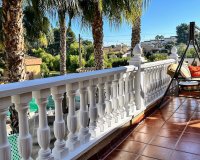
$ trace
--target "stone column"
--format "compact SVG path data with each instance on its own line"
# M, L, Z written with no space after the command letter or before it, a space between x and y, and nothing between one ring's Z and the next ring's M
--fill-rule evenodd
M125 83L124 82L124 74L126 73L120 73L119 86L119 94L118 98L119 104L119 112L122 120L124 118L125 112L125 102L124 87Z
M39 108L39 127L37 131L37 133L38 143L41 148L38 153L38 157L37 160L54 160L53 156L51 153L51 149L49 148L50 142L50 129L48 125L47 118L47 112L46 107L48 99L47 99L50 94L50 89L42 89L44 90L37 91L33 91L33 97L35 98Z
M119 105L118 96L118 83L119 81L118 74L115 74L114 77L114 79L112 83L113 94L112 101L113 113L113 117L115 121L115 123L118 123L118 118L119 120L118 115L119 117L118 109Z
M105 110L105 106L106 108L105 104L105 100L104 96L105 98L104 92L105 94L104 89L104 85L103 78L99 78L98 81L98 90L99 94L97 107L99 116L99 120L98 120L99 122L100 132L103 132L104 131L104 127L105 121L104 122Z
M7 117L8 107L12 105L11 100L11 98L10 97L6 97L4 98L0 98L0 127L1 131L0 136L0 156L1 160L11 160L11 147L8 141L7 133L6 122Z
M67 125L69 132L67 142L67 146L69 149L71 151L78 147L80 144L80 140L79 142L78 137L76 133L77 129L77 116L75 112L75 90L73 88L73 84L67 84L67 94L69 101L69 107L67 119Z
M79 118L80 116L80 123L81 127L79 131L79 139L81 143L82 144L83 144L89 141L91 136L91 134L89 132L89 128L87 127L89 120L88 105L87 107L86 100L87 88L85 87L83 82L79 82L79 86L80 98L80 110L79 114L80 112Z
M18 113L19 121L19 151L22 158L22 159L27 160L31 160L32 144L32 138L29 132L28 117L27 112L29 108L29 103L32 97L32 93L26 93L24 94L12 96L12 101L15 105L15 107Z
M89 97L89 112L90 122L89 126L90 132L92 136L92 137L96 137L97 121L98 114L97 110L95 96L96 95L95 91L96 93L95 89L95 85L93 81L94 80L90 80L88 89Z
M106 116L106 121L108 125L108 127L111 127L112 119L113 119L112 110L113 112L112 106L111 91L111 78L109 77L107 77L107 80L105 84L105 94L106 94L105 96L106 110L107 111Z
M67 156L68 152L68 148L66 146L66 141L64 140L65 136L65 123L63 117L62 105L62 101L64 97L63 96L66 91L66 87L64 86L58 86L60 87L55 87L51 88L52 97L55 103L55 115L54 128L54 132L56 139L55 144L54 142L54 147L52 151L53 156L54 154L55 159L62 159Z

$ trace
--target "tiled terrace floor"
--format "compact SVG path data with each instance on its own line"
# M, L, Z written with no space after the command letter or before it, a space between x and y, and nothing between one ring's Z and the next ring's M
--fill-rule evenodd
M199 100L191 98L180 98L174 98L166 105L163 108L156 111L151 115L147 117L144 121L137 126L137 128L133 129L127 137L123 140L121 144L113 148L112 152L108 154L104 159L107 160L150 160L154 159L171 160L200 160L200 109Z

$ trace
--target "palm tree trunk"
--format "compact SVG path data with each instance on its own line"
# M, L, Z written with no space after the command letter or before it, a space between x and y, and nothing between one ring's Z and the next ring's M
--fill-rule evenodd
M25 57L24 50L23 26L22 21L23 17L22 4L23 0L3 0L2 6L3 10L3 27L4 41L6 60L6 68L8 75L8 81L11 82L16 82L25 80L26 76L25 72L24 57ZM16 110L14 105L11 105L9 109L11 116L10 114L12 132L14 133L18 133L19 129L18 114Z
M23 20L22 1L24 0L3 0L3 5L2 3L3 11L3 19L4 17L3 23L4 43L5 48L6 62L6 67L7 69L9 82L15 82L22 81L25 79L26 73L25 75L24 56L25 56L24 51L24 44L23 29L22 18Z
M132 50L133 50L135 46L139 43L140 43L141 37L140 35L141 31L141 17L138 17L135 21L135 22L132 27L132 33L131 46Z
M59 19L60 29L60 74L62 75L66 74L66 24L65 19L66 21L65 12L66 11L60 10L58 12Z
M94 43L94 50L95 62L95 66L96 70L100 70L103 69L103 49L102 51L103 45L103 22L102 15L101 11L99 11L98 3L99 2L95 3L95 7L94 10L95 10L93 23L92 24L92 31Z

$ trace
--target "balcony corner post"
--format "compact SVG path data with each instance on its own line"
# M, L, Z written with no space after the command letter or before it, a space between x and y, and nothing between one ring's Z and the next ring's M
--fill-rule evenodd
M134 57L130 60L129 65L133 65L137 67L138 67L138 69L136 73L135 82L134 80L135 95L135 99L136 109L139 110L143 108L144 107L144 103L143 86L143 72L141 68L141 64L146 61L145 60L143 56L142 57L143 53L143 52L140 44L137 44L134 49L133 51Z
M169 59L174 59L176 64L177 62L178 64L178 59L179 57L177 53L178 52L176 46L173 46L171 50L171 55L170 53Z

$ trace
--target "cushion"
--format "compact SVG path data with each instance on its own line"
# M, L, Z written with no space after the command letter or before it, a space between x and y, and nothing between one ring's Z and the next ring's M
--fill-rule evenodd
M190 79L191 78L191 74L189 69L187 65L183 64L180 71L181 76L187 79ZM176 69L178 66L178 64L172 64L168 66L167 73L171 76L175 73Z
M189 66L189 69L191 73L192 77L200 77L200 66Z

